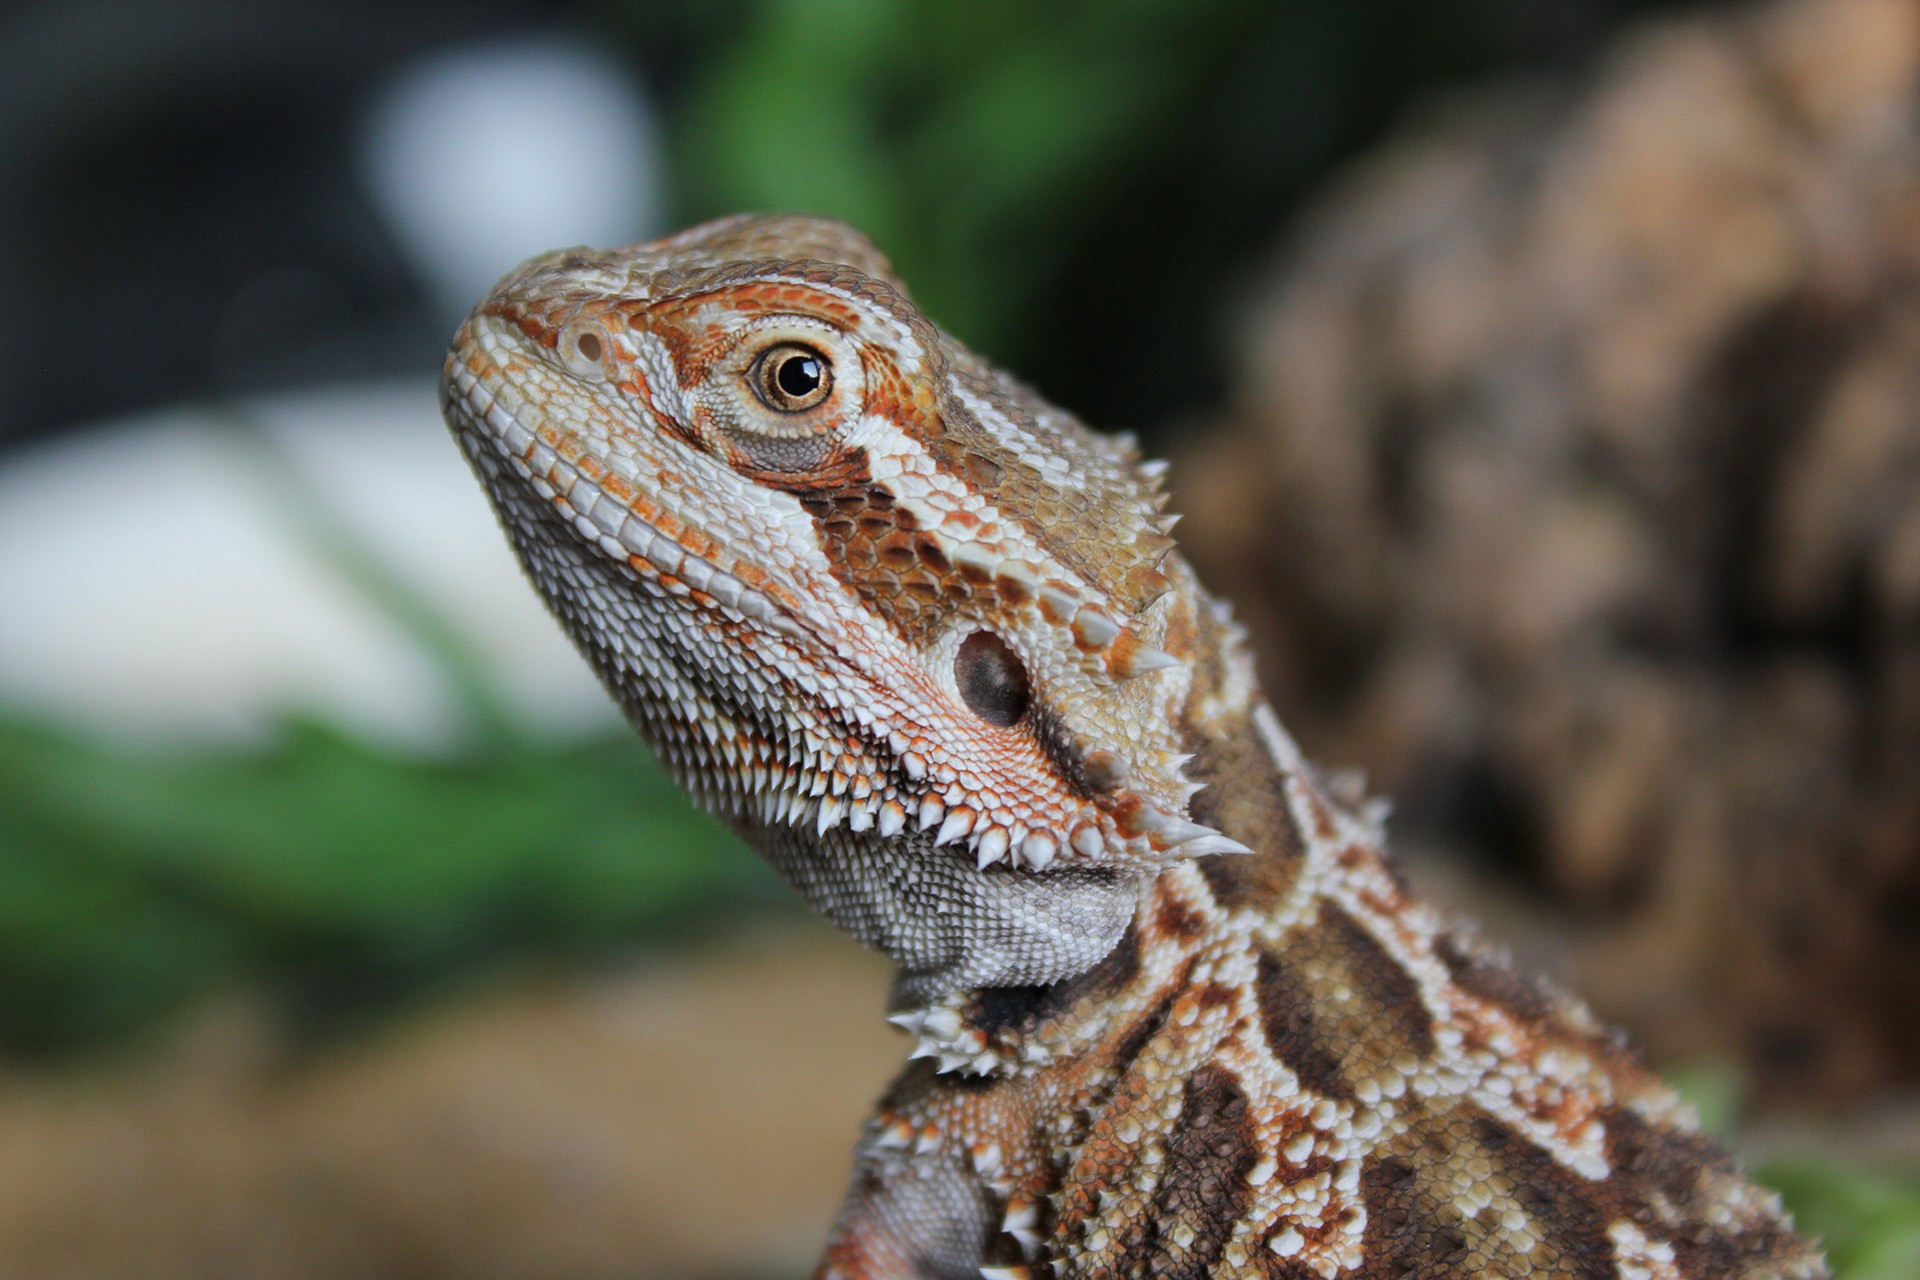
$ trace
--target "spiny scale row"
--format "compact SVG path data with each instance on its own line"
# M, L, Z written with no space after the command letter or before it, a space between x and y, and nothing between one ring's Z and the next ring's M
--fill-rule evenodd
M1144 811L1151 815L1136 837L1104 832L1092 819L1078 824L1064 843L1051 832L1000 823L964 802L953 804L931 794L906 802L858 785L867 779L858 776L847 794L828 794L829 780L840 781L844 775L831 770L801 773L795 781L813 780L809 788L759 790L738 800L755 805L754 813L765 821L811 826L821 836L844 821L853 832L875 831L885 839L901 834L911 817L922 831L932 831L934 847L946 847L964 839L980 871L1004 861L1015 870L1043 871L1068 851L1088 861L1105 856L1116 841L1130 854L1165 859L1248 853L1250 849L1213 828L1147 806Z
M1109 831L1093 817L1081 820L1064 838L965 802L966 788L957 777L945 783L945 796L930 789L917 798L900 795L878 771L875 761L808 733L804 760L761 739L741 739L699 707L687 706L685 719L661 724L663 755L682 768L688 786L770 823L812 827L820 836L846 822L854 833L875 830L883 839L900 835L910 819L941 848L964 840L980 871L1004 861L1015 870L1043 871L1068 853L1090 861L1114 853L1158 860L1251 852L1244 845L1203 824L1192 822L1127 792ZM911 749L898 755L912 782L926 782L928 770L914 767ZM1182 781L1183 801L1205 785Z

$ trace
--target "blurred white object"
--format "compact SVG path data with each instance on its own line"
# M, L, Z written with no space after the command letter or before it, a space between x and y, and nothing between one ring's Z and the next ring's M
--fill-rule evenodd
M9 456L0 473L0 703L132 736L260 737L278 710L299 707L398 745L431 748L450 743L464 724L458 699L431 657L319 553L241 435L204 410L178 409L87 430ZM409 589L455 625L486 664L507 707L535 727L560 736L612 725L611 706L524 583L482 494L440 421L433 381L421 380L304 393L247 403L243 411L283 452L307 488Z
M371 188L407 250L424 271L449 328L506 269L539 252L576 244L604 247L632 242L657 231L661 181L654 115L628 70L583 44L557 40L463 47L434 54L405 68L373 107L363 139L362 157Z

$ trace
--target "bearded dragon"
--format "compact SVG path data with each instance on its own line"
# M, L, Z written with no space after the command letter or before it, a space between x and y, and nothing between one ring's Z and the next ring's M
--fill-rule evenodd
M458 330L443 374L443 411L532 582L630 719L688 793L744 836L816 909L897 964L891 1014L916 1045L859 1139L851 1188L816 1275L833 1280L1059 1277L1577 1277L1596 1280L1823 1277L1820 1255L1699 1130L1687 1107L1574 999L1514 973L1494 950L1416 900L1384 851L1379 810L1336 798L1263 701L1240 630L1173 549L1159 463L1085 427L933 326L868 239L816 218L741 216L613 252L568 249L533 259L503 278Z

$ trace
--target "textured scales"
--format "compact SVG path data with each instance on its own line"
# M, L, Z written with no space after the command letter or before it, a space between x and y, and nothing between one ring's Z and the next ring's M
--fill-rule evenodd
M915 310L879 252L850 228L813 218L743 216L611 253L568 250L530 261L496 286L457 334L443 383L444 410L531 578L629 716L692 795L739 829L816 908L899 964L893 1016L917 1045L862 1137L852 1189L818 1272L828 1278L1543 1276L1651 1280L1825 1276L1817 1251L1793 1234L1775 1198L1744 1180L1668 1090L1575 1001L1514 974L1498 956L1412 899L1383 853L1377 813L1336 803L1262 701L1237 629L1173 552L1155 465L1088 429L962 348ZM753 390L768 358L798 347L832 372L825 398L802 410L776 409Z

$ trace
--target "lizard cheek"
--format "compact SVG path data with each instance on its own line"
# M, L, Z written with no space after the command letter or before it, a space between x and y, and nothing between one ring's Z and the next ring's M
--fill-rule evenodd
M1030 688L1026 669L1018 657L1004 641L990 632L976 630L961 643L955 659L955 678L961 697L975 714L988 723L1000 727L1011 727L1025 715L1030 699Z

